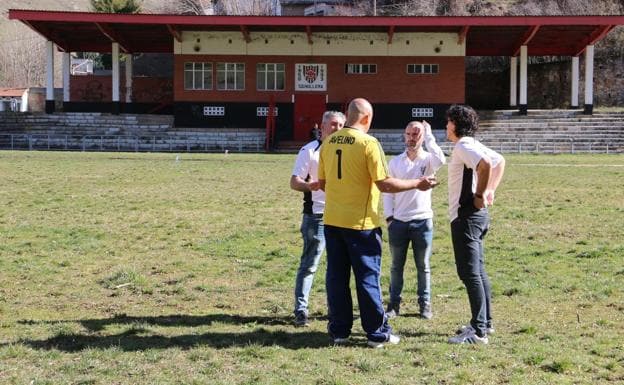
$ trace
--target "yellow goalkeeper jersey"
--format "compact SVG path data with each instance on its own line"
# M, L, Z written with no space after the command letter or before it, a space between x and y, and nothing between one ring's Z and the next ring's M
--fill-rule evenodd
M355 128L345 127L326 138L323 142L320 153L318 174L319 180L325 180L326 203L324 217L324 224L338 227L362 230L369 230L380 226L379 211L380 192L374 181L386 179L389 175L384 153L377 139Z

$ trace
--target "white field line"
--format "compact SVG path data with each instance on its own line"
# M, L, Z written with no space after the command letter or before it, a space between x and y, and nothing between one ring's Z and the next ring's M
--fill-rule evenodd
M599 168L606 167L624 167L624 164L546 164L524 163L512 163L508 166L516 166L539 167L601 167Z

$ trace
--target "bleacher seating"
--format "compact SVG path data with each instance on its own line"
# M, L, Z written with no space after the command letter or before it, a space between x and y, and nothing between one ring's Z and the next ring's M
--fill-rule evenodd
M480 130L477 135L478 139L489 146L502 152L574 153L579 152L624 153L624 112L596 113L592 115L584 115L581 111L573 110L529 110L528 115L519 115L514 111L497 111L481 112Z
M226 150L237 152L264 152L265 129L225 128L221 129L189 128L173 127L173 117L164 115L114 115L98 113L59 113L53 114L0 112L0 149L32 149L99 151L171 151L222 152ZM477 138L487 145L503 153L527 152L544 153L574 153L581 152L604 153L624 153L624 112L598 112L593 115L584 115L579 110L529 110L527 115L518 115L517 111L480 111L481 122ZM387 154L397 154L404 150L402 130L390 130L373 128L370 133L379 139ZM448 153L453 145L447 141L444 127L434 127L434 132L441 147ZM280 151L296 153L302 143L285 142Z

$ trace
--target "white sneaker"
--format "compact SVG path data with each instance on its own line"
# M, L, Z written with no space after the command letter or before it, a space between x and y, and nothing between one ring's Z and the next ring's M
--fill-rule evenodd
M464 332L466 329L470 329L474 330L474 328L470 325L462 325L456 332L456 334L460 334ZM495 334L495 330L494 327L487 327L486 330L486 334L488 335Z
M333 341L334 345L337 346L343 346L348 344L349 342L349 338L347 337L345 338L334 338Z
M448 342L452 344L488 344L488 339L487 335L480 337L477 335L475 330L471 327L466 327L463 332L455 336L448 339Z
M400 338L398 335L390 334L387 341L381 342L377 342L369 340L367 341L368 346L375 349L379 348L383 348L385 344L391 344L395 345L399 343L400 342Z

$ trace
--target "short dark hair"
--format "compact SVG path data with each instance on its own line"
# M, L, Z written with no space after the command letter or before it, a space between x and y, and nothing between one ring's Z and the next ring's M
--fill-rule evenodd
M472 107L465 105L452 105L446 112L446 118L455 124L455 135L458 137L462 137L466 136L473 137L479 126L479 118L476 112Z

